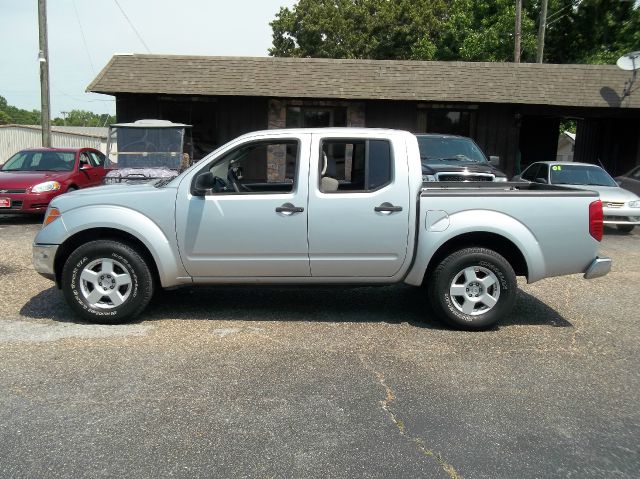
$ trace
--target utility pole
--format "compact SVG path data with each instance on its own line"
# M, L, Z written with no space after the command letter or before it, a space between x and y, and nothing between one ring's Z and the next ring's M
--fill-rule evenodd
M522 4L522 0L516 0L516 7L515 30L515 35L514 58L514 63L520 63L521 39L521 26Z
M50 103L49 80L48 51L47 26L46 9L46 0L38 0L39 41L39 56L40 72L41 94L41 113L42 147L51 147Z
M547 12L547 8L548 0L541 0L541 10L540 14L538 36L537 42L537 46L536 63L543 63L543 59L545 36L546 26Z

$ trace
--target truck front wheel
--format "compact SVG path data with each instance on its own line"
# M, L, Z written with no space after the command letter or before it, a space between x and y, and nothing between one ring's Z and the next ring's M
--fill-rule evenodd
M114 240L96 240L82 245L72 252L64 265L62 273L62 289L68 304L82 319L94 323L118 324L129 321L142 312L149 302L153 294L153 276L144 258L134 249L128 245Z
M450 325L459 329L472 330L482 330L492 326L512 310L516 298L517 284L514 270L504 257L492 250L478 247L460 249L449 255L436 267L428 281L427 290L433 308L438 317Z

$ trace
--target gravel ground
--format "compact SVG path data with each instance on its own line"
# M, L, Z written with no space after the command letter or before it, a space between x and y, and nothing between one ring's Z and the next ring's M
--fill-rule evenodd
M86 325L75 320L58 290L32 270L29 249L41 219L0 217L0 477L258 477L637 478L640 467L640 439L638 289L640 285L640 232L627 236L607 229L601 252L614 258L614 270L604 278L586 282L578 275L522 285L514 314L499 327L484 333L452 332L429 317L421 290L402 286L352 289L204 288L162 292L138 323L119 326Z

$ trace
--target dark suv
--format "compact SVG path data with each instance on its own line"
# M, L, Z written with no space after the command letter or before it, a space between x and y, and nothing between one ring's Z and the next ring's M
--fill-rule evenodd
M506 175L495 167L499 162L499 158L493 156L490 163L484 154L472 139L461 136L441 134L417 134L422 166L423 181L427 182L440 181L507 181Z

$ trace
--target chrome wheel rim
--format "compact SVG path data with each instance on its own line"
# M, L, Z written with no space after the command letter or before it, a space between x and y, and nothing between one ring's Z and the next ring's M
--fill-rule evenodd
M452 303L457 310L467 315L476 316L487 313L497 304L500 294L500 284L496 275L490 270L481 266L472 266L464 269L455 275L450 285L450 295Z
M91 262L84 267L80 276L80 291L83 297L92 308L106 310L113 309L125 303L130 296L132 289L132 282L130 272L119 262L109 258L100 258Z

